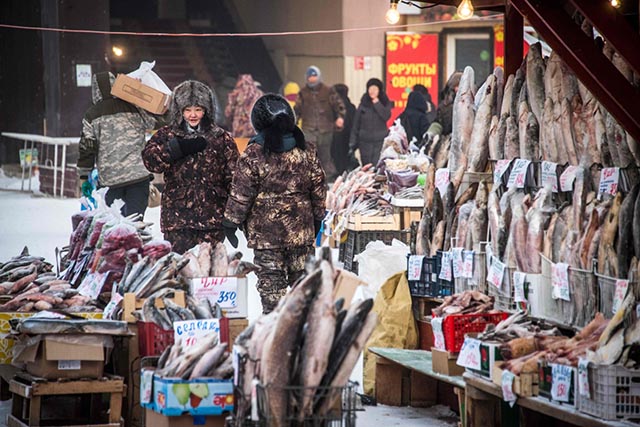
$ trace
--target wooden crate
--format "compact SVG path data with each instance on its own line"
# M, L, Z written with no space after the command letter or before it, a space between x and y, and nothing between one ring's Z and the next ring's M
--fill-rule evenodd
M405 229L409 228L413 222L420 222L422 215L423 207L394 207L394 213L398 215L400 228Z
M137 299L134 293L125 293L123 301L123 320L129 323L136 323L137 319L133 316L133 312L141 308L146 300L147 299ZM186 307L186 300L184 291L175 291L175 296L171 300L181 307ZM164 306L162 299L156 297L155 306L158 308L163 308Z
M513 384L513 391L517 396L524 397L528 397L537 396L539 392L539 381L538 372L532 373L525 373L515 376ZM503 370L502 367L505 362L495 362L492 372L492 382L500 387L502 386L502 374Z
M363 216L359 214L349 216L347 226L347 230L360 231L370 230L373 231L396 231L401 230L400 223L400 219L398 214L395 214L383 216Z
M10 383L10 390L13 399L11 413L7 418L7 425L11 427L19 427L49 425L66 425L70 427L90 426L97 427L121 427L122 400L127 390L122 377L110 377L94 380L49 381L20 372ZM94 422L97 418L92 407L89 416L90 420L78 423L65 420L49 420L46 424L40 418L46 402L42 398L54 396L69 396L86 395L90 398L94 395L101 395L109 393L109 400L108 421ZM92 398L91 404L95 403Z

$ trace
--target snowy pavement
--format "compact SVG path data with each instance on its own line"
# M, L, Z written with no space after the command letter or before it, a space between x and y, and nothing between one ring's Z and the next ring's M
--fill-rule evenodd
M24 246L28 246L31 254L45 257L48 262L55 263L55 250L68 244L72 229L71 216L80 209L80 201L73 199L62 199L43 196L36 196L26 193L0 190L0 262L19 254ZM429 408L391 407L379 405L365 407L365 411L357 414L357 424L361 426L383 425L387 427L395 426L410 427L424 426L445 427L457 425L457 417L448 408L440 406ZM248 308L250 321L256 319L261 313L259 297L255 287L256 277L252 273L249 277ZM155 238L163 238L159 226L160 208L151 208L146 211L145 221L153 223L152 231ZM239 248L247 261L253 261L253 251L246 246L246 240L241 232L238 232ZM0 418L3 422L5 410L0 409Z

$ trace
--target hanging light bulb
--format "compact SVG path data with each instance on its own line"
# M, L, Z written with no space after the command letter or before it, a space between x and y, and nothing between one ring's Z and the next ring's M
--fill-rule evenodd
M390 5L390 7L386 13L385 18L388 23L393 25L398 23L400 19L400 15L397 9L398 5L398 0L391 0Z
M613 7L618 8L620 7L621 3L619 0L611 0L610 2Z
M473 16L474 10L471 0L462 0L460 4L457 9L457 14L460 19L464 20L469 19Z

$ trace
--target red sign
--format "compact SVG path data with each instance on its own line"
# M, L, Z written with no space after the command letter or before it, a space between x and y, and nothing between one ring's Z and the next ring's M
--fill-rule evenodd
M438 49L439 39L437 34L422 34L406 32L400 33L386 33L386 93L394 105L388 126L392 124L394 119L404 110L410 93L414 85L421 84L427 88L435 105L437 104L438 94Z
M503 68L505 67L504 60L505 49L504 38L504 25L494 25L494 68L499 66ZM523 40L523 58L526 57L527 53L529 49L529 44ZM507 77L505 75L505 83Z
M365 60L364 56L355 56L354 59L354 69L357 70L364 70L365 66Z

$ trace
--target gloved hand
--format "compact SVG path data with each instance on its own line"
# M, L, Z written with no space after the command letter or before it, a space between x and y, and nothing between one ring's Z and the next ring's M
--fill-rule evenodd
M201 136L194 138L181 138L175 137L169 141L169 150L171 157L175 160L197 153L205 149L207 145L207 140Z
M234 248L238 248L238 239L235 234L238 227L238 225L231 222L225 219L222 223L223 229L225 236L230 243Z
M314 232L316 237L321 230L322 226L322 221L320 220L314 220Z
M82 182L81 187L81 191L82 195L88 198L90 198L94 189L91 183L87 180L86 180Z

